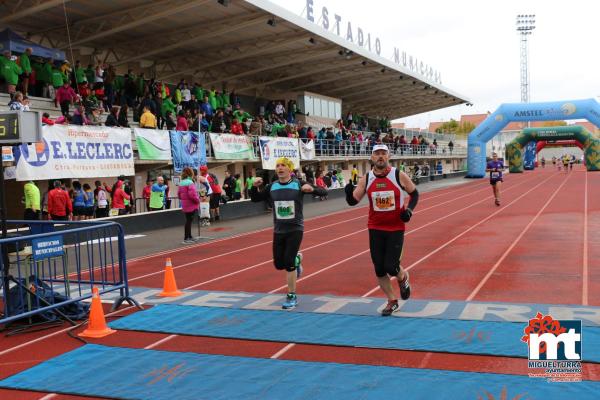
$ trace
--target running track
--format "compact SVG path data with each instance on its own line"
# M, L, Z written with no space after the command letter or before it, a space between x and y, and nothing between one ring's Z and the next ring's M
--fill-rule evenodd
M484 180L424 194L408 228L402 265L410 270L414 299L600 305L600 174L586 173L581 168L568 174L549 169L507 176L503 186L502 207L494 207L489 184ZM194 337L138 332L120 331L114 335L92 342L120 346L297 360L323 361L516 374L528 374L523 359L433 353L332 347ZM283 293L284 275L274 271L271 261L271 230L267 229L129 261L130 285L161 288L164 259L172 257L179 288L190 289ZM355 207L346 211L306 220L303 247L305 272L298 284L298 293L349 296L383 296L377 286L370 259L366 226L366 207ZM49 358L78 347L82 344L66 335L64 328L0 339L0 378L6 377ZM90 398L41 393L0 390L0 399L73 399ZM584 379L600 380L600 365L585 364ZM134 311L125 307L117 315Z

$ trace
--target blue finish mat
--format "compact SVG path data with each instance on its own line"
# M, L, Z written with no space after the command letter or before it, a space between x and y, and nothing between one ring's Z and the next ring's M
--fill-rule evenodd
M377 316L367 316L235 309L174 305L158 305L144 311L135 313L110 323L111 328L120 329L228 338L329 345L457 353L519 357L528 357L527 344L521 341L526 324L522 323L404 318L385 318ZM600 328L583 327L582 335L583 361L600 362Z
M600 382L552 383L525 376L372 366L249 358L112 347L96 345L87 345L55 358L1 381L0 387L48 392L138 400L229 400L233 399L256 400L318 400L343 399L347 400L414 399L452 400L486 398L522 398L552 400L574 399L583 400L596 398L600 390ZM507 397L501 397L504 390Z

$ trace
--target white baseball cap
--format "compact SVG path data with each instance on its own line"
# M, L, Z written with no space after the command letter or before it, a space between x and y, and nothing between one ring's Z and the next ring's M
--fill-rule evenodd
M387 145L383 144L377 144L373 146L372 153L373 153L379 150L384 150L389 153L389 149Z

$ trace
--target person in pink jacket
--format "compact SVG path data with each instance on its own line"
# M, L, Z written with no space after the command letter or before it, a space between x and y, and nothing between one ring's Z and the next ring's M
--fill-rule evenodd
M123 180L119 179L116 183L112 191L112 209L118 209L119 215L125 215L127 212L125 204L125 200L130 200L130 196L123 189Z
M191 233L191 227L193 219L199 207L200 201L194 182L194 173L192 169L188 167L183 169L178 189L178 197L184 214L186 219L184 230L184 239L183 244L190 244L195 243Z
M60 106L62 115L66 117L69 113L69 105L73 105L77 98L77 94L69 84L70 83L66 82L56 91L56 101Z

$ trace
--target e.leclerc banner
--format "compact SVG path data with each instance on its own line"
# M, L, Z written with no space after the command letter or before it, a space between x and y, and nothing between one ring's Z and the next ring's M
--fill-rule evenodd
M300 168L300 155L298 143L298 139L294 138L272 137L265 137L261 136L259 139L259 143L262 161L262 167L265 169L274 170L276 165L276 160L281 157L288 157L293 163L295 168Z
M46 180L64 178L82 178L113 177L121 175L130 176L135 175L133 152L131 145L131 129L126 129L90 126L62 125L46 126L42 127L43 141L29 145L25 144L14 148L15 160L17 161L16 176L18 181L33 180Z
M169 132L164 130L159 130L135 128L134 131L139 157L140 160L171 160L171 145Z
M245 135L223 134L210 133L211 142L214 153L214 158L219 159L237 160L246 159L255 159L253 149L251 138Z

